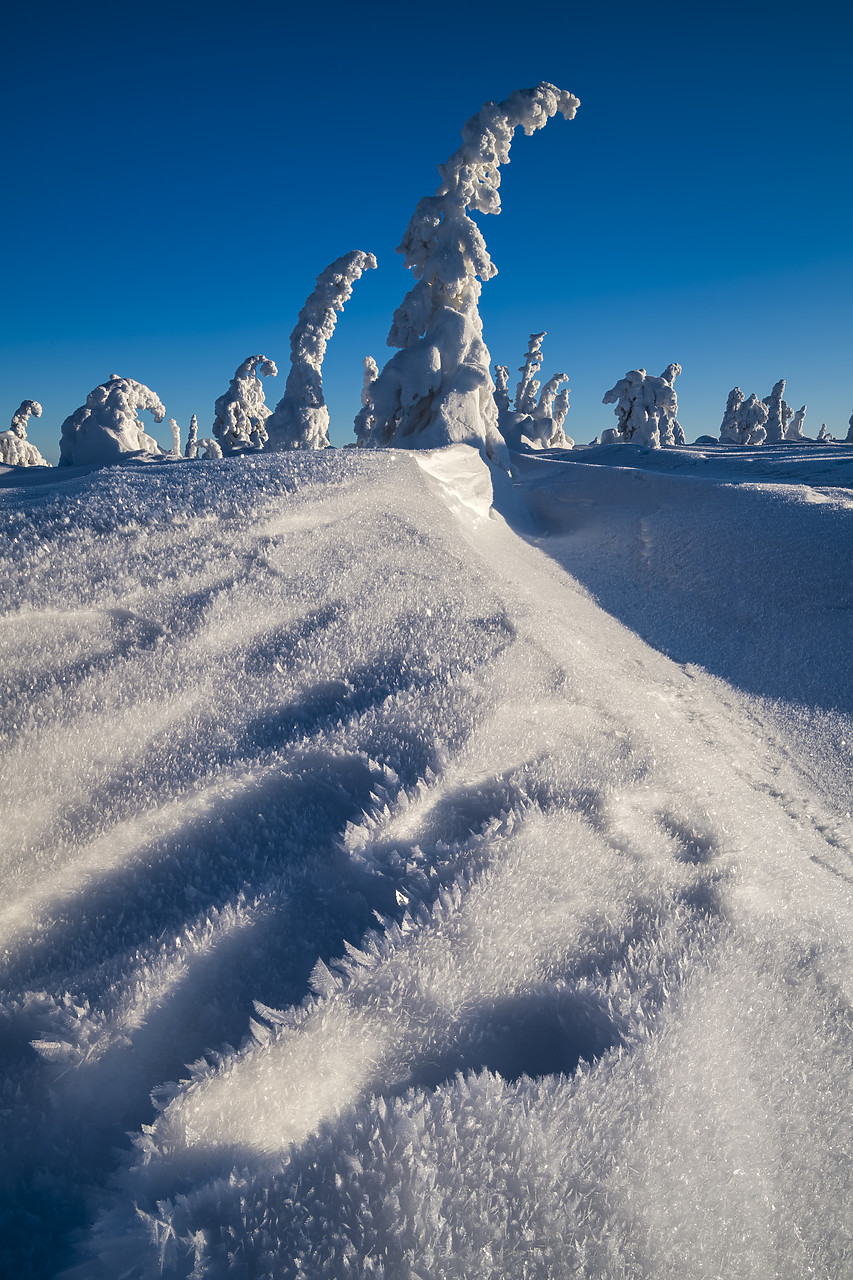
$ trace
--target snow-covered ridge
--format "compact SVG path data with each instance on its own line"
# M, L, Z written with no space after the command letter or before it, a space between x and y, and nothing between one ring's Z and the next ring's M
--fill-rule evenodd
M529 508L533 540L519 537L497 479L474 450L255 453L209 465L146 465L1 477L3 738L0 742L3 1016L4 1169L15 1169L0 1269L18 1276L156 1277L524 1276L845 1276L851 1257L847 1196L853 857L849 802L849 546L852 451L844 446L660 451L622 445L517 459L514 499ZM779 653L789 684L768 685ZM797 658L807 633L823 645Z

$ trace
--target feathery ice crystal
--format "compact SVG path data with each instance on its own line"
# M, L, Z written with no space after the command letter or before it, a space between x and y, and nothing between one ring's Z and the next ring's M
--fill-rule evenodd
M270 450L328 448L329 415L323 395L322 366L327 343L333 334L337 317L352 293L353 285L367 269L376 269L377 263L374 254L355 250L335 260L318 277L314 289L305 302L291 336L291 364L282 398L267 422Z
M235 372L227 392L216 400L213 433L224 454L239 453L262 448L268 437L265 423L272 413L265 403L263 384L260 376L278 376L275 362L260 354L247 357Z
M144 452L162 456L162 450L154 438L146 434L136 412L148 410L159 424L167 414L157 395L142 383L113 374L107 382L96 387L87 397L86 404L67 417L61 426L60 466L117 462L122 454Z
M468 212L499 213L500 166L508 161L514 130L520 126L530 136L558 112L571 120L580 102L571 94L545 82L532 89L518 90L501 103L489 102L463 126L463 144L440 169L442 181L435 194L419 200L399 248L417 281L396 310L387 343L398 349L373 386L373 406L364 406L356 418L355 427L359 445L432 448L454 443L469 443L502 466L508 466L506 447L498 428L490 355L483 340L478 305L482 284L496 274L482 235Z

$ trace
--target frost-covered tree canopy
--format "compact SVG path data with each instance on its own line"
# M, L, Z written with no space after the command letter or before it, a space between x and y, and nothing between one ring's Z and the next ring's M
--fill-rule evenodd
M322 366L327 343L333 334L338 314L352 294L353 285L366 270L377 268L376 257L371 253L355 250L335 260L317 278L316 285L299 314L297 324L291 335L291 364L283 396L267 423L270 450L328 448L329 415L323 395Z
M228 390L216 400L213 432L224 453L237 453L262 447L267 440L267 430L265 424L272 412L266 405L261 377L278 376L275 362L260 354L247 357L236 371Z
M671 363L660 377L649 376L643 368L630 371L604 395L603 404L614 403L620 439L656 448L662 445L674 445L685 438L677 418L677 398L673 380L682 372L680 364Z
M360 411L355 424L359 445L433 448L456 442L472 444L502 465L507 465L506 449L498 428L489 353L482 339L482 323L478 311L481 283L497 274L480 231L468 212L499 213L500 166L508 161L514 130L521 127L529 136L558 112L570 120L580 103L572 94L545 83L532 89L518 90L501 103L489 102L463 126L463 144L440 169L442 181L435 194L419 200L399 249L417 281L396 311L387 344L400 349L387 363L373 388L373 407Z
M123 454L143 451L159 455L163 452L154 438L146 434L137 415L138 411L150 411L157 423L164 421L166 411L156 394L143 384L113 374L108 381L90 392L84 405L66 418L61 427L60 465L73 465L116 462Z
M40 403L30 399L23 400L18 409L12 417L10 430L22 440L27 440L27 422L30 416L38 418L42 416L42 407Z

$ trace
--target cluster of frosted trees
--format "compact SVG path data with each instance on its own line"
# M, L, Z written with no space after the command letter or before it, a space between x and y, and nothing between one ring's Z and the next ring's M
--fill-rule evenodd
M803 440L804 436L802 428L807 408L805 404L795 413L783 398L786 384L784 378L775 384L769 396L760 401L754 392L747 400L738 386L729 393L720 431L720 442L741 445ZM826 424L822 424L820 439L827 439ZM853 415L847 439L853 441Z
M543 333L531 334L514 401L510 403L508 367L498 365L493 383L478 305L483 283L497 274L479 228L470 215L500 213L500 168L507 160L516 129L532 134L558 113L571 120L580 102L571 94L547 83L516 92L501 103L489 102L463 126L462 144L441 168L439 189L418 201L399 249L415 281L394 314L387 344L397 350L381 371L371 356L365 359L361 407L355 419L356 443L362 447L438 447L454 443L470 443L499 466L508 467L508 447L573 447L563 428L569 405L566 374L557 374L540 384ZM271 450L327 448L329 417L323 394L322 362L339 314L364 270L377 267L374 255L357 249L336 260L320 274L291 334L291 360L283 395L273 411L265 403L263 379L277 376L276 363L263 354L248 356L237 369L227 390L216 400L211 435L200 440L194 414L184 456L215 458ZM163 450L145 430L138 414L150 412L159 424L166 411L155 393L139 382L113 375L61 424L60 464L100 463L139 453L179 458L181 432L171 418L172 450ZM614 406L618 425L603 438L656 447L683 444L674 383L681 366L671 363L659 377L631 369L603 398ZM720 439L740 443L801 438L805 406L795 415L783 401L784 382L779 382L765 402L732 390ZM36 401L23 401L9 431L0 433L0 462L44 466L44 459L26 438L26 419L41 412Z

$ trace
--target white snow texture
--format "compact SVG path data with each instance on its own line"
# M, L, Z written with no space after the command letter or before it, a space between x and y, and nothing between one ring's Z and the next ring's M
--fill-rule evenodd
M166 411L156 394L141 383L112 374L109 381L96 387L87 397L86 404L67 417L61 426L60 465L102 464L116 462L125 454L144 452L159 456L163 452L154 438L146 434L138 417L138 411L150 411L157 423L164 421Z
M399 249L417 281L396 311L387 344L400 349L386 364L372 388L372 403L357 414L355 427L359 445L431 448L456 443L469 443L502 467L508 467L507 449L498 428L490 355L484 343L478 305L482 282L497 274L480 231L468 212L499 213L500 166L508 161L513 134L519 126L529 136L558 112L571 120L580 102L573 95L544 82L535 88L516 91L502 103L488 102L462 129L463 144L440 169L442 181L435 194L419 200Z
M470 449L259 452L216 462L0 475L0 666L4 687L0 744L0 967L0 1274L20 1280L341 1280L348 1276L390 1280L846 1280L853 1268L850 1212L853 888L850 530L853 517L853 448L842 444L654 450L623 442L584 451L515 454L515 482Z
M329 416L322 390L322 364L327 344L334 331L338 314L352 294L353 285L367 269L376 269L377 263L373 254L355 250L337 259L322 272L299 315L297 324L291 335L291 364L282 398L267 421L270 449L321 449L329 446L328 430Z

